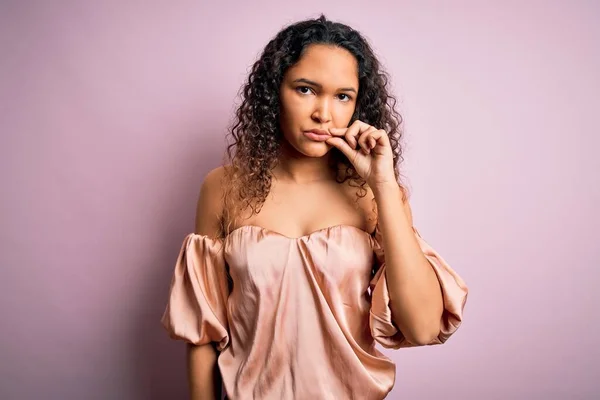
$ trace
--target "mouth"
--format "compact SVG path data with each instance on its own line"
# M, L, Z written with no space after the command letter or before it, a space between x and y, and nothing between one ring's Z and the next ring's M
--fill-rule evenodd
M327 140L332 137L327 131L318 129L312 129L314 130L305 131L303 132L306 137L314 141L318 141L323 142Z

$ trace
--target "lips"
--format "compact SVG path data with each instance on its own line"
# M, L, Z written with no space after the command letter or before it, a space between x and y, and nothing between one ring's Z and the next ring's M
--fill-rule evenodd
M314 133L318 135L330 135L328 131L326 130L317 129L313 129L306 132L309 132Z
M306 137L312 140L322 142L327 140L332 137L331 136L327 131L318 129L312 129L314 130L305 131L304 134Z

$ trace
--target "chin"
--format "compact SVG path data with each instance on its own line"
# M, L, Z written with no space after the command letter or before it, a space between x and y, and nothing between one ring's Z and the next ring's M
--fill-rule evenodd
M307 146L302 146L301 153L308 157L319 158L325 156L331 149L333 147L323 142L313 142Z
M334 147L324 142L319 142L310 140L303 137L295 137L291 140L286 137L286 148L293 153L304 156L314 158L319 158L324 156Z

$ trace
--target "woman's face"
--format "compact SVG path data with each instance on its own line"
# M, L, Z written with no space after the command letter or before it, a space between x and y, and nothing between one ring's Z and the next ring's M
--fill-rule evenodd
M313 157L323 157L332 146L309 137L304 133L313 129L327 130L333 127L347 127L350 122L355 109L358 90L358 68L357 61L351 53L344 49L337 47L318 44L309 46L297 64L289 68L284 77L280 89L281 117L280 122L285 139L293 149L306 156Z

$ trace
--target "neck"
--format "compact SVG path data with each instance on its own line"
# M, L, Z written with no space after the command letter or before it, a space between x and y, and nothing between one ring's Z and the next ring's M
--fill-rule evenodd
M330 181L335 179L335 174L331 169L329 164L330 160L331 152L322 157L309 157L301 154L296 151L291 151L284 146L281 153L278 164L273 171L273 175L275 179L281 182L300 184L306 184L325 181Z

